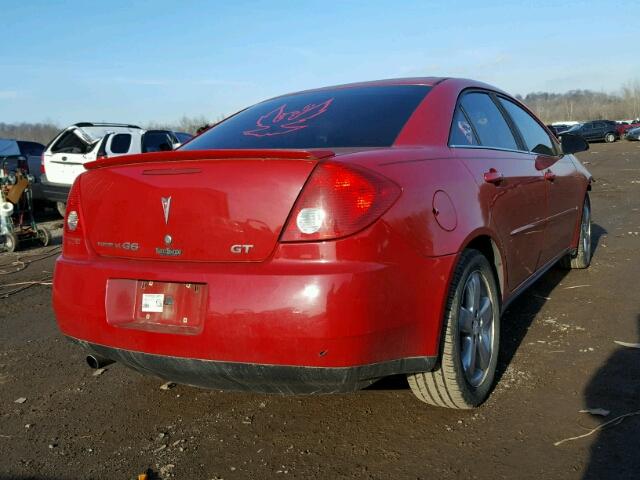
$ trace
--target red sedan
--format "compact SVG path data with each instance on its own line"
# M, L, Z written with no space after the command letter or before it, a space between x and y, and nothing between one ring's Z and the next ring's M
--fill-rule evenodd
M412 391L426 403L453 408L472 408L484 401L492 386L498 355L501 314L512 300L557 262L572 268L587 268L591 258L589 191L592 177L572 154L589 148L582 138L563 134L562 145L524 105L500 90L479 82L445 77L389 80L325 88L277 97L241 111L174 151L93 161L75 183L68 200L62 253L55 268L53 302L60 330L86 348L94 367L112 361L176 382L212 388L284 393L350 392L391 374L407 374Z

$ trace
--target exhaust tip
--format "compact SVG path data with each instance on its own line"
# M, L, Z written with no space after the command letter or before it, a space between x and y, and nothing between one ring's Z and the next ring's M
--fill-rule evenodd
M86 357L86 361L89 367L93 369L97 369L102 368L110 364L114 363L114 361L110 359L96 355L91 354Z

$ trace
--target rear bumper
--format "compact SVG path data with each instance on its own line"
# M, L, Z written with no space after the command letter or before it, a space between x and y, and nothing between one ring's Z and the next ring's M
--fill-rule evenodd
M290 394L344 393L356 391L369 385L378 379L389 375L427 371L432 370L436 362L436 357L415 357L353 367L312 367L256 364L190 359L168 356L156 355L113 348L84 342L79 342L87 351L118 362L142 373L155 375L166 380L204 388L267 393Z
M59 327L65 335L92 345L97 353L142 371L178 382L216 388L248 388L253 390L287 392L291 385L303 385L295 391L346 391L361 387L381 376L398 373L429 370L438 354L442 313L455 255L433 258L413 256L398 265L355 261L310 262L279 259L258 263L215 264L141 261L91 256L88 260L74 260L61 256L56 263L53 286L53 304ZM106 287L108 279L139 279L160 282L206 283L208 295L203 328L196 335L123 328L107 320Z
M40 188L42 195L44 199L49 200L53 202L59 202L66 203L69 192L71 186L67 184L63 184L53 183L48 181L45 174L40 175Z

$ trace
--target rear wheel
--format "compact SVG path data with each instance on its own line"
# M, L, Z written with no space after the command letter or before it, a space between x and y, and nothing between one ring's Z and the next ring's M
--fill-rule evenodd
M13 252L17 250L18 248L19 243L18 239L16 235L12 233L6 233L5 236L5 242L4 246L6 251L9 252Z
M584 269L589 267L592 256L591 231L591 219L590 200L588 195L584 199L580 228L580 234L577 248L575 253L566 255L561 262L563 267L570 269Z
M429 404L448 408L469 409L480 405L488 396L494 380L499 348L500 316L500 306L497 286L494 273L487 259L478 250L470 249L462 253L454 274L446 307L442 335L442 349L440 366L436 370L408 375L408 382L414 394L421 400Z
M64 202L56 202L56 207L58 212L63 218L65 217L66 207L66 203Z
M605 142L610 143L616 142L615 141L616 139L615 134L611 133L607 133L605 136Z
M38 239L42 245L44 247L48 246L51 240L51 235L48 229L47 229L43 227L37 227L36 232Z

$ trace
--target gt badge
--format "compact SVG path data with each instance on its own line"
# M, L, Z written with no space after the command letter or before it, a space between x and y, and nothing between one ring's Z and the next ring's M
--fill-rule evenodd
M232 245L230 249L231 253L238 254L242 253L247 254L248 254L250 250L254 247L254 245L248 244L240 245L242 244L235 244L237 245Z

